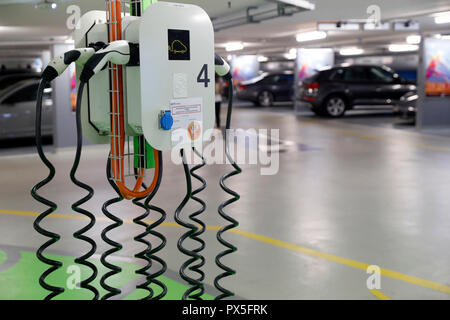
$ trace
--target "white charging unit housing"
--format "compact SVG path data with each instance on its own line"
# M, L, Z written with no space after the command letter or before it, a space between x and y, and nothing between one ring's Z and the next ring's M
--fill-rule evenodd
M206 12L200 7L193 5L161 2L150 5L141 17L139 31L140 55L140 72L141 120L143 132L146 139L154 148L161 151L184 147L189 147L204 140L209 140L214 125L215 115L215 95L214 32L212 23ZM161 124L161 117L169 112L174 122L170 128L163 128ZM183 137L178 136L180 132Z
M110 70L107 68L99 72L90 79L85 88L83 95L81 109L83 136L93 143L100 144L106 144L110 142L110 111ZM88 12L81 17L75 30L73 35L76 48L84 48L93 43L100 42L108 44L108 25L106 19L106 11L94 11ZM122 18L122 28L126 29L131 22L137 19L136 17L126 16ZM77 86L79 83L79 79L83 66L76 65L77 79ZM127 97L126 92L123 97ZM136 80L139 81L139 75Z
M109 82L109 74L108 70L103 70L94 76L85 87L81 107L81 113L83 132L83 136L93 143L101 144L105 144L109 142L110 119L109 115L110 111ZM106 21L106 11L89 11L81 17L73 34L75 44L75 48L84 48L92 43L101 42L108 43L108 31ZM77 88L79 83L79 79L83 66L76 65L77 83Z

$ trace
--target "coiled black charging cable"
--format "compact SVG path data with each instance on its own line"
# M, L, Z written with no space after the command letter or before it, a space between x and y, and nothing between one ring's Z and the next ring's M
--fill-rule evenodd
M80 82L78 90L76 112L77 145L75 159L70 174L71 181L77 186L87 191L87 195L72 205L73 210L85 216L89 219L89 224L84 227L73 234L76 239L82 240L90 244L91 248L86 254L75 259L75 263L77 263L85 266L92 270L91 276L81 282L80 287L91 291L94 295L93 300L98 300L99 296L99 293L97 289L90 284L94 281L98 273L96 266L91 262L87 260L95 254L97 247L96 242L91 238L85 235L85 234L94 227L96 220L95 216L90 212L79 207L91 199L94 194L93 188L77 179L76 174L80 162L83 144L83 140L81 118L81 105L83 92L85 84L84 82Z
M39 195L38 191L50 182L55 177L55 168L45 155L42 145L41 130L42 106L43 94L45 89L49 82L42 80L40 80L37 96L35 127L36 145L39 157L49 170L49 175L43 180L38 183L32 188L31 193L32 197L37 201L49 207L49 208L38 216L35 220L33 226L38 233L50 239L38 248L36 255L37 255L38 260L50 266L51 267L43 272L39 278L39 284L45 289L52 292L45 297L45 300L50 300L55 297L64 292L64 288L50 285L46 282L46 278L52 273L62 267L62 262L50 259L44 256L44 251L49 247L59 241L61 237L59 234L51 232L41 227L40 225L43 220L57 210L57 205L53 202Z
M40 261L51 266L51 267L42 274L39 279L40 286L52 292L44 299L52 299L64 291L64 288L52 286L46 283L45 280L48 275L62 266L61 262L46 258L43 254L46 248L59 241L61 235L47 231L40 226L41 222L57 208L56 204L38 195L38 190L48 184L55 177L55 168L47 158L43 152L41 134L42 103L44 91L48 84L59 76L74 62L78 62L82 63L105 45L101 42L90 44L88 48L80 48L74 49L54 58L43 71L37 95L35 131L37 149L39 157L49 170L49 176L31 189L31 194L34 199L50 207L48 210L38 216L34 223L34 229L40 234L50 238L50 240L37 249L37 256ZM88 196L71 206L74 210L87 216L91 219L89 225L74 234L75 238L83 240L91 244L92 248L86 255L75 259L75 262L87 266L93 270L93 274L87 279L81 282L80 287L90 290L94 293L94 299L98 299L98 292L94 287L90 286L90 282L94 280L97 274L95 266L86 260L95 253L96 247L95 242L91 239L85 236L84 233L91 229L95 222L95 218L88 212L77 207L87 201L92 197L93 189L75 179L75 174L81 154L81 149L82 145L77 145L77 159L71 172L71 178L74 183L88 191ZM78 135L78 142L82 136L81 129L80 117L78 113L77 121ZM77 113L80 108L80 102L78 102Z
M206 224L198 217L206 211L206 203L200 197L199 199L199 194L206 189L207 185L206 180L196 172L206 165L206 162L202 155L197 149L193 147L192 149L195 155L196 155L201 159L201 163L193 167L190 171L191 176L197 180L201 183L199 187L192 191L190 198L196 202L200 204L200 208L189 216L190 220L197 224L197 229L195 233L190 236L190 239L196 241L201 245L193 251L199 254L205 249L206 245L205 241L199 237L206 232ZM195 265L190 267L189 270L196 272L202 275L202 282L205 276L204 273L200 268L204 266L206 262L204 257L200 256L199 263ZM204 293L204 289L202 286L202 290L199 290L194 298L198 297L199 299Z
M159 162L158 171L158 178L154 190L145 198L138 198L133 200L134 204L146 210L146 212L132 221L136 224L145 227L146 231L142 233L134 238L135 241L140 242L147 246L145 250L135 255L136 258L140 258L147 262L146 266L136 271L137 274L146 276L146 281L138 286L136 287L147 291L150 293L141 300L161 300L167 293L167 288L165 284L159 280L157 278L165 273L167 269L167 265L165 261L156 255L159 252L164 248L167 242L166 238L160 233L154 230L165 221L166 215L165 211L161 208L150 204L158 191L161 184L163 172L163 164L162 153L160 150L158 153ZM160 219L148 225L144 220L150 215L151 211L156 211L161 215ZM152 248L151 243L144 238L149 235L151 235L157 238L161 241L159 245ZM162 266L157 272L149 272L153 264L153 260L157 262ZM157 296L151 286L153 283L160 288L161 292ZM138 170L135 168L135 176L138 177ZM145 189L148 187L144 184L141 186ZM140 202L145 199L144 203Z
M180 268L179 274L191 287L183 294L182 299L185 300L192 299L197 300L201 300L201 297L204 293L204 286L203 282L205 278L204 272L199 268L205 264L205 258L199 253L204 249L205 245L204 241L198 238L198 235L204 232L204 224L199 220L194 218L199 214L197 212L189 216L191 220L202 225L200 230L197 225L187 222L181 219L181 212L193 195L192 186L191 172L186 158L184 149L180 149L180 154L183 162L183 166L186 180L187 190L186 195L178 207L175 212L175 221L180 225L189 230L180 237L177 244L179 251L191 258L184 262ZM200 243L200 247L192 250L185 247L184 243L188 238ZM197 278L192 277L186 273L187 269L198 274Z
M101 236L102 240L112 247L112 248L104 252L101 256L101 262L103 266L110 270L110 271L103 275L100 281L100 285L108 292L102 296L101 300L105 300L121 294L121 289L110 286L106 283L107 279L121 272L122 268L107 261L108 256L120 251L123 247L120 243L114 241L108 237L108 233L117 228L123 225L123 221L109 211L109 207L124 200L123 196L121 194L119 189L112 180L111 167L111 152L107 158L106 173L108 182L118 195L118 197L108 200L103 204L102 209L103 214L114 222L114 223L108 226L102 231Z
M139 269L134 272L138 275L145 276L145 281L137 285L136 288L139 289L146 290L149 294L140 300L149 300L153 297L154 293L150 286L150 282L148 278L149 273L148 272L152 265L151 260L149 256L149 252L151 251L151 243L145 238L150 234L149 229L149 224L145 222L145 218L146 220L150 214L150 210L141 201L147 197L142 197L140 198L136 198L131 201L136 206L145 210L143 214L133 219L133 223L146 229L145 231L134 237L134 241L141 243L146 246L146 249L136 254L135 253L135 258L141 259L145 261L146 265ZM134 172L136 180L137 180L139 176L138 169L134 168ZM145 182L141 185L146 188Z
M240 199L240 195L228 187L224 182L230 178L241 173L243 171L234 161L230 153L230 133L233 99L233 84L230 76L226 78L228 85L228 105L225 136L225 144L226 156L228 160L232 165L234 169L233 171L222 176L220 180L220 187L227 193L233 197L219 205L218 211L220 216L227 221L231 223L230 224L220 229L217 234L217 238L220 243L227 248L227 249L219 253L216 257L216 265L224 271L224 272L216 277L214 281L215 288L222 293L214 299L220 300L234 296L234 293L229 290L224 288L219 282L222 279L234 275L236 271L223 263L221 259L226 256L237 251L237 248L223 238L224 233L235 228L239 225L238 221L225 213L224 209L228 206Z

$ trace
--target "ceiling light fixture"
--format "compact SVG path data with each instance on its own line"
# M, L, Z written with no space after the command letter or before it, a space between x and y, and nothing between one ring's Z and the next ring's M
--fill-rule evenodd
M450 35L435 34L437 35L433 36L438 39L450 40Z
M354 23L340 22L342 21L335 23L319 23L318 26L318 30L323 31L356 31L360 30L360 24L356 23Z
M342 48L339 52L340 55L345 56L360 55L364 53L364 50L360 48L355 47L352 47L348 48Z
M36 4L35 3L35 8L38 9L50 9L54 10L57 9L58 5L56 2L48 0L43 0L45 1L40 2Z
M450 11L446 11L448 12L443 12L436 14L434 20L436 24L441 24L450 23Z
M421 41L421 36L419 35L411 35L406 38L406 42L409 44L419 44Z
M295 60L297 58L297 54L298 50L297 48L291 48L288 53L285 53L284 56L286 59L291 60Z
M280 2L291 5L309 10L315 10L315 4L305 0L277 0Z
M388 22L384 22L386 23L376 23L378 24L372 23L367 23L363 25L363 29L367 31L387 31L391 29L391 24Z
M268 57L262 56L258 56L258 62L266 62L270 59Z
M288 53L286 53L285 55L284 53L284 57L288 60L295 60L297 57L296 53L295 55Z
M297 42L303 42L317 40L324 39L327 37L327 33L323 31L312 31L310 32L306 32L297 34L296 38Z
M398 20L394 22L394 31L409 31L418 30L420 29L420 25L419 22L411 20Z
M388 50L391 52L401 52L416 51L420 48L419 47L418 45L408 44L391 44L390 46L389 44Z
M238 51L244 49L245 46L244 45L242 42L231 42L226 44L225 43L225 47L226 51L230 52L233 51Z

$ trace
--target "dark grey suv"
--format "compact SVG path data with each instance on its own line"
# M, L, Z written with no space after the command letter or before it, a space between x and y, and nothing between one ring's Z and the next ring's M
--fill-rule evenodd
M292 72L285 72L281 73L275 73L273 74L265 73L253 79L241 83L238 87L237 96L239 100L248 101L252 102L256 105L267 107L271 106L275 102L285 102L293 100L294 84L294 76Z
M367 65L342 65L318 72L318 73L302 82L299 92L299 99L310 107L312 111L319 115L334 117L340 117L344 115L347 110L351 109L355 106L367 106L394 105L405 93L416 90L416 85L403 79L391 69L385 66Z

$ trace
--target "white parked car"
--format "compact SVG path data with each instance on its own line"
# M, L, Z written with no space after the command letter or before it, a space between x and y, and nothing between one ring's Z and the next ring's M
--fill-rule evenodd
M32 79L18 82L8 87L0 92L0 139L35 137L35 128L36 106L37 92L39 84L39 80ZM52 120L53 104L51 96L52 91L51 86L45 89L43 102L42 129L42 136L48 136L52 134Z

